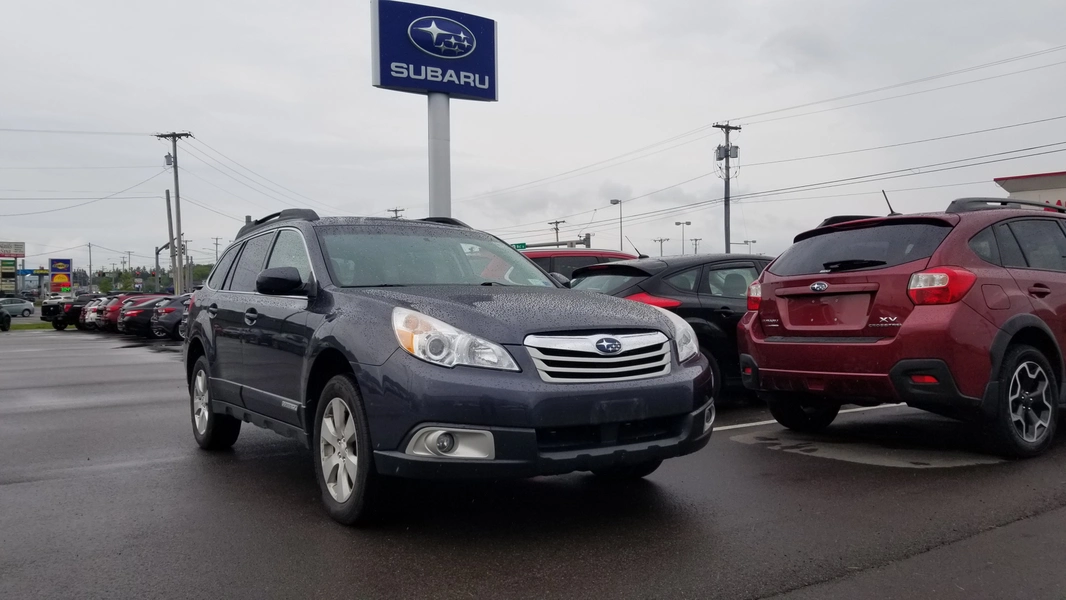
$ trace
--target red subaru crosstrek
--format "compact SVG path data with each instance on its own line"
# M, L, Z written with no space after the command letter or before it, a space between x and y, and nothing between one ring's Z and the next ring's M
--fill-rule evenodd
M986 423L999 450L1010 456L1034 456L1048 449L1055 434L1064 374L1062 347L1066 344L1066 214L1036 202L973 198L956 200L942 213L891 216L839 223L805 232L749 287L748 312L739 324L740 365L745 386L762 392L776 421L793 430L818 431L833 422L843 402L864 405L900 402L938 414Z

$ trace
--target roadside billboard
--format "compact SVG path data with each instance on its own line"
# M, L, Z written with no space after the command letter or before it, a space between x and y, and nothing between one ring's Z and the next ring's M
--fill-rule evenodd
M71 259L63 259L49 258L49 271L51 278L50 291L58 293L72 293L72 284L71 279L72 267L72 263Z
M0 257L21 258L25 257L25 242L18 242L0 241Z
M17 288L17 277L18 271L17 266L17 262L14 258L8 259L0 259L0 293L9 294L13 294Z

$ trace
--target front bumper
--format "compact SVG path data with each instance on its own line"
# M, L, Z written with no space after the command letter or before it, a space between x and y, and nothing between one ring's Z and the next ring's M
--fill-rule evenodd
M531 358L519 347L509 348L522 372L510 372L466 367L446 368L424 362L399 350L380 366L353 364L369 422L377 467L382 474L412 477L519 477L563 473L684 455L704 447L710 434L703 419L713 407L709 386L711 378L706 359L699 354L680 365L674 362L668 375L622 382L556 383L542 381ZM422 457L404 453L413 435L423 427L436 424L491 432L495 441L495 456L492 460ZM307 414L302 415L303 423L308 427Z
M675 435L652 441L615 445L605 445L558 451L545 451L538 441L537 429L490 427L477 428L491 433L495 442L496 455L492 460L474 459L456 459L415 456L399 451L374 451L377 473L392 476L423 479L517 478L561 474L635 464L687 455L703 448L709 441L713 431L714 405L711 400L706 405L679 418L679 428ZM441 424L454 429L461 429L470 427Z

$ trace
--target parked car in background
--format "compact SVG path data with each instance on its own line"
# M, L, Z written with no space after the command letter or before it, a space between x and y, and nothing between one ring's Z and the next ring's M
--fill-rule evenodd
M106 304L105 309L102 313L98 310L97 325L99 329L107 331L117 331L118 322L121 309L126 306L136 302L141 298L146 300L151 297L157 297L158 295L150 296L142 292L122 292L113 296L111 300Z
M0 311L0 330L5 332L9 330L11 326L12 320L11 315L4 311Z
M137 298L120 309L117 325L117 330L122 333L147 337L152 337L151 320L157 307L170 301L172 297L162 296L156 296L142 302L142 298Z
M741 386L739 359L737 348L737 325L746 311L748 287L773 258L760 255L730 254L695 255L637 259L596 265L576 270L570 286L575 290L599 292L659 307L675 313L691 325L697 336L701 351L709 362L714 376L713 391L716 399L724 385Z
M106 302L106 298L104 297L92 300L83 307L79 317L79 322L84 330L95 330L96 328L95 316L98 307L101 303Z
M154 337L160 338L167 337L176 340L184 339L183 318L186 314L190 299L190 293L176 297L171 297L168 301L156 307L151 318L150 325Z
M655 471L663 460L697 451L708 443L716 411L708 394L709 372L691 327L677 315L645 304L567 290L495 237L442 217L426 221L360 218L319 218L312 210L287 210L244 226L235 242L220 258L206 285L192 296L184 353L194 439L203 449L218 450L234 445L244 421L288 435L312 447L315 477L330 516L343 523L367 521L382 476L447 479L525 477L585 471L608 478L637 479ZM486 254L510 266L485 279Z
M545 248L541 249L531 249L520 251L548 273L558 273L568 278L572 277L573 272L579 268L602 263L639 258L635 255L618 251L606 250L571 248Z
M35 307L32 302L19 298L2 298L0 301L0 310L13 317L17 316L28 317L35 313Z
M1062 400L1060 394L1064 374L1063 349L1066 345L1066 223L1062 208L1035 202L972 198L953 201L944 213L893 216L841 223L802 233L749 289L749 312L742 321L741 364L745 384L765 394L771 413L783 426L802 431L817 431L831 424L843 403L875 404L900 401L937 414L983 423L1001 453L1019 458L1043 453L1054 439Z
M79 318L82 309L89 301L99 298L102 294L85 294L72 298L56 294L48 301L42 304L41 320L50 322L56 330L64 330L70 325L80 328L84 327L83 323L79 322Z

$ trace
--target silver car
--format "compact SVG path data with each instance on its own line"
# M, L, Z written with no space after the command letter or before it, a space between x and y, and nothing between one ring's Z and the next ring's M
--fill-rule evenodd
M31 302L18 298L4 298L0 300L0 309L13 317L19 316L26 317L33 315L35 312L35 305Z

